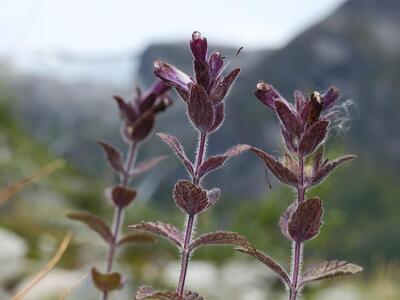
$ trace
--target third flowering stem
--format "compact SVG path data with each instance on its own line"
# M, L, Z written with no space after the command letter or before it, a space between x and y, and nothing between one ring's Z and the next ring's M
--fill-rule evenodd
M107 262L107 269L106 267L107 273L112 272L114 260L117 248L118 239L120 232L124 216L124 207L116 207L115 210L114 222L113 237L112 241L110 242L108 255ZM121 183L123 187L127 187L129 181L130 173L135 164L135 160L137 149L137 142L132 142L130 146L128 156L126 160L123 175L121 175ZM108 293L103 291L102 300L108 300Z
M190 255L189 247L192 235L194 223L194 215L188 215L185 230L184 245L182 253L181 262L181 267L179 279L178 284L176 291L181 297L183 295L186 278ZM207 133L199 133L199 142L196 161L196 165L192 181L194 185L198 185L200 179L198 175L199 168L202 163L206 150L207 137Z

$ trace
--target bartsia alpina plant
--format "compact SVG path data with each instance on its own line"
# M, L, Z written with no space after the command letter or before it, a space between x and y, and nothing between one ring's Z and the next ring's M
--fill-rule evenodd
M129 183L133 178L146 172L155 167L166 156L160 156L152 158L137 164L135 162L139 146L150 136L155 123L156 116L170 106L172 102L168 94L169 86L161 81L156 81L146 94L142 94L138 87L136 95L131 101L126 101L117 95L114 98L117 104L122 122L121 133L123 138L127 145L126 155L123 156L122 153L113 146L104 142L97 142L103 150L110 167L119 176L119 183L105 190L105 197L114 208L115 212L113 227L112 229L100 218L89 213L81 212L76 212L68 214L68 218L78 221L83 222L100 235L109 246L109 251L107 256L105 269L103 273L94 267L91 272L93 281L95 285L102 293L101 299L107 300L110 292L123 288L123 283L121 274L117 272L113 272L113 266L117 248L128 243L149 242L153 240L152 236L138 233L132 233L122 236L120 233L123 222L125 209L135 200L137 193L135 189L129 187Z
M154 63L154 74L175 89L187 106L187 114L198 135L198 147L194 163L187 157L181 144L176 137L162 133L158 134L161 139L177 156L187 170L190 180L180 180L176 183L172 193L175 203L186 216L186 222L183 231L173 225L160 222L144 222L130 226L131 228L159 235L166 238L176 245L181 252L181 265L178 283L175 291L159 291L148 286L141 286L136 295L136 299L152 298L153 299L196 300L204 299L198 293L184 290L189 264L190 255L195 249L201 246L216 244L232 244L238 246L246 246L248 242L237 233L220 231L205 234L193 239L193 230L198 216L207 210L212 208L219 199L221 192L219 188L205 189L202 184L202 179L208 174L223 166L227 160L250 149L249 145L236 145L222 154L207 157L206 152L208 137L222 126L224 118L225 99L233 83L239 74L240 69L235 69L226 75L222 75L224 68L224 59L219 52L215 51L208 55L207 40L198 32L194 32L190 42L190 46L193 56L195 79L167 63L160 61Z
M297 197L282 216L279 223L283 235L292 243L291 275L270 257L253 247L241 247L236 250L256 258L278 274L288 289L289 293L289 300L295 300L305 285L311 282L344 275L349 275L361 272L362 268L354 264L339 260L327 261L312 267L302 273L303 244L318 235L322 225L323 209L323 202L319 197L313 196L307 199L306 194L307 190L319 184L326 179L333 170L341 164L354 158L354 155L346 155L333 160L324 157L324 146L330 126L337 116L338 112L335 105L339 97L339 93L337 87L332 87L324 93L314 92L307 98L299 91L294 92L295 103L294 105L285 100L271 85L264 82L258 82L255 95L262 103L275 112L280 122L280 128L284 143L287 151L280 160L263 151L254 147L250 150L258 156L281 183L288 185L295 189L297 193Z

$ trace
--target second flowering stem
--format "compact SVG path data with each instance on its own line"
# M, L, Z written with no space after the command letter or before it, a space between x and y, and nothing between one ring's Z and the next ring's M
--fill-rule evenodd
M182 253L181 262L181 267L179 279L176 291L181 297L183 295L187 272L190 256L190 251L189 247L192 235L194 225L194 221L195 216L191 215L188 215L187 220L185 227L184 245ZM207 133L199 133L199 143L197 152L196 165L194 173L192 180L193 184L198 185L200 179L198 173L199 168L203 161L205 155L206 149L207 137Z

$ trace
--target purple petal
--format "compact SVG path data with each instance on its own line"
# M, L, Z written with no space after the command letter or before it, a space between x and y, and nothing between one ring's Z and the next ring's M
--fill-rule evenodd
M200 61L204 62L206 60L207 52L207 39L202 37L200 32L196 31L194 31L192 35L192 39L190 42L190 46L194 59Z
M154 74L167 84L171 86L176 89L176 90L185 101L187 101L189 97L189 84L194 83L192 79L187 74L173 66L169 64L159 60L154 62Z
M275 101L280 100L284 99L283 98L277 91L273 86L263 81L259 81L257 84L257 89L254 93L258 100L260 100L263 104L267 106L273 110L275 110Z
M224 62L222 58L220 53L218 51L214 51L210 56L209 61L209 72L211 81L215 79L221 70L223 66Z

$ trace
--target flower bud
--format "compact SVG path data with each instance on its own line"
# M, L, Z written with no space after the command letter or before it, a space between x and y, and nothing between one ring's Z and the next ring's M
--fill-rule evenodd
M192 39L190 42L190 46L194 59L203 62L206 60L207 52L207 39L202 37L200 32L196 31L194 31L192 35Z

